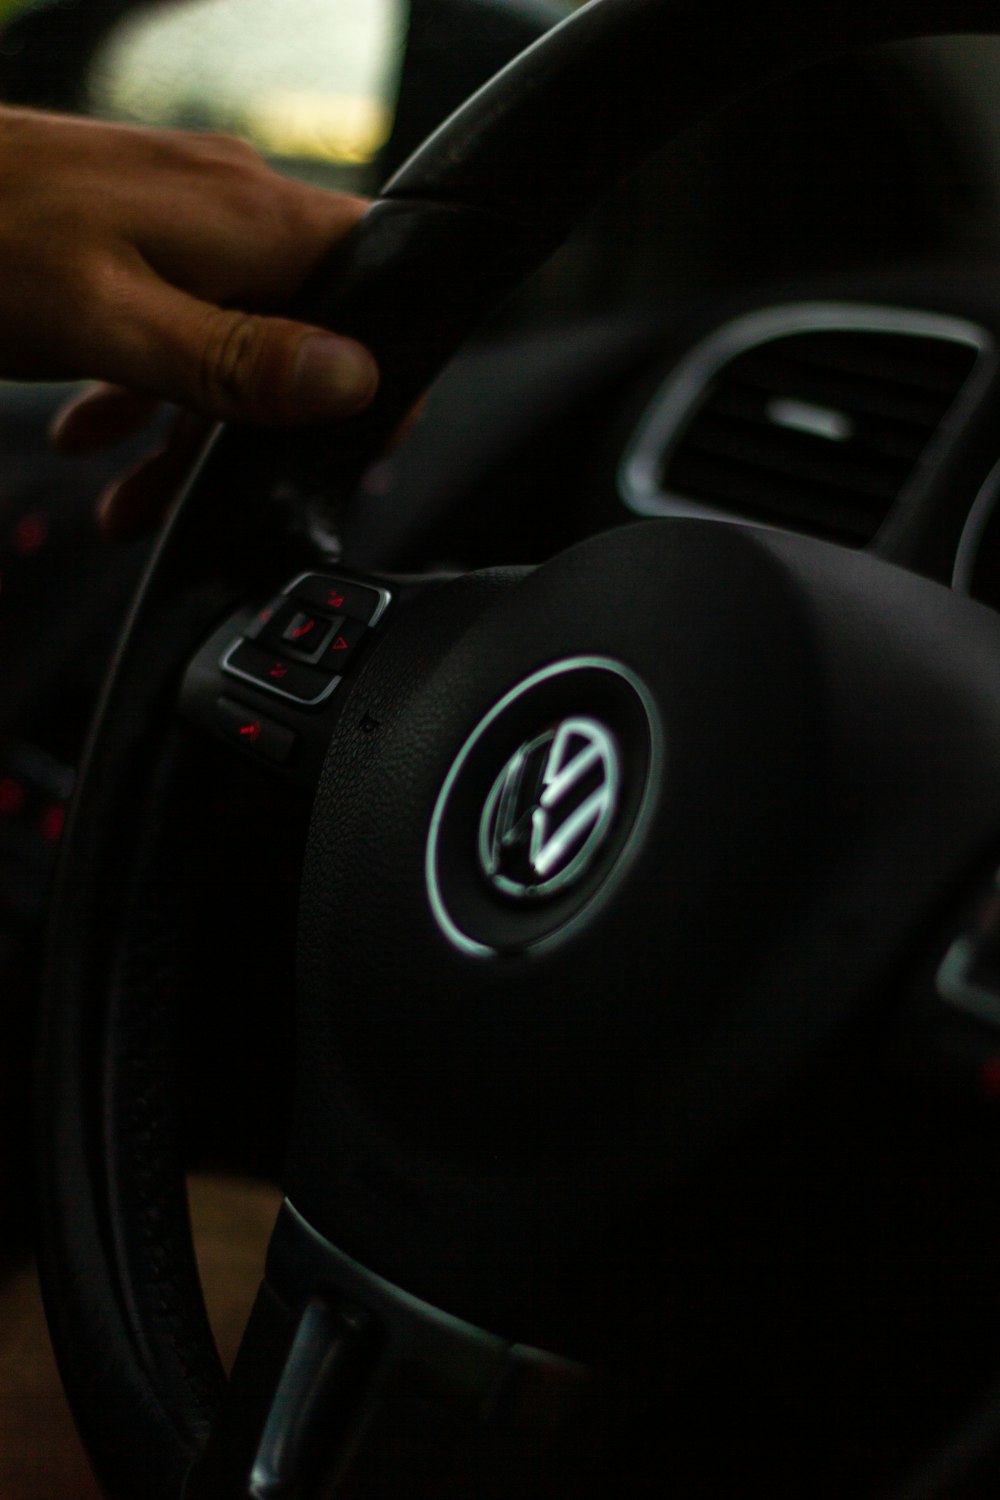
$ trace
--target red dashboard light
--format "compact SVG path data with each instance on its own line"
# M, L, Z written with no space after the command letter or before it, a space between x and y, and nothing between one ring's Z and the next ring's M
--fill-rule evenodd
M62 836L65 827L66 817L66 809L59 804L52 803L46 806L39 819L39 830L43 839L52 844L58 843Z
M981 1094L991 1101L1000 1101L1000 1055L995 1055L980 1065L978 1082Z
M22 555L28 555L39 551L45 544L48 538L50 529L50 521L46 512L34 511L22 515L14 524L12 538L15 550Z
M26 798L26 790L23 784L14 777L10 776L3 776L0 780L0 816L10 817L15 816L22 811Z

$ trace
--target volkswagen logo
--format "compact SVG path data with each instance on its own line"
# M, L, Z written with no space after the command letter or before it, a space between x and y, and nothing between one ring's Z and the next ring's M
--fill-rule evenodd
M424 867L429 910L440 932L461 954L482 958L532 951L571 939L601 906L612 900L640 849L663 778L663 744L657 707L641 679L625 665L606 657L564 657L543 667L513 686L489 708L459 748L435 800L428 827Z
M522 745L507 762L493 784L485 802L479 824L478 853L480 868L493 889L519 900L538 900L560 891L587 872L610 830L618 804L621 775L620 755L614 736L603 724L590 717L568 717Z

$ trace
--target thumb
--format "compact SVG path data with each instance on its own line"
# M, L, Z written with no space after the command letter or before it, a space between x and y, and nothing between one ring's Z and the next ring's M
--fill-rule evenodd
M122 352L127 368L117 367L110 377L119 382L155 394L213 419L232 420L260 425L290 426L346 419L369 403L378 385L378 369L373 355L356 340L286 319L220 308L158 282L132 328L128 349Z

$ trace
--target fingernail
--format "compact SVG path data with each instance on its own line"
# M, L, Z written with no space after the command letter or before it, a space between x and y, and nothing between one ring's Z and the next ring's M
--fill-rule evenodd
M374 357L361 345L352 340L330 335L317 334L305 337L300 344L293 371L293 395L296 409L304 415L317 417L343 417L351 414L367 403L374 394L379 379Z

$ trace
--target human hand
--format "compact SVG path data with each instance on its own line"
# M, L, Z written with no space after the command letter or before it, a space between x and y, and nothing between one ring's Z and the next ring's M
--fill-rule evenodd
M102 383L59 414L53 439L64 452L82 452L119 440L147 421L161 398L199 417L139 474L132 473L102 502L101 523L111 532L129 531L163 507L210 420L231 419L278 426L341 420L360 410L373 396L379 375L372 354L354 341L273 314L365 212L364 201L298 184L275 173L244 143L215 135L142 129L0 107L0 376L21 379L97 379Z

